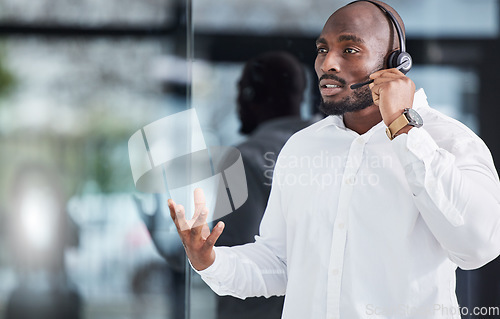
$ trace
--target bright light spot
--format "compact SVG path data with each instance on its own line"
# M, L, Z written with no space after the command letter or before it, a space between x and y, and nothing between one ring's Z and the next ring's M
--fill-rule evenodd
M46 190L33 188L25 191L21 202L20 213L21 224L22 230L31 245L37 249L43 250L48 249L53 242L55 230L56 217L58 213L58 207L56 199L50 191Z

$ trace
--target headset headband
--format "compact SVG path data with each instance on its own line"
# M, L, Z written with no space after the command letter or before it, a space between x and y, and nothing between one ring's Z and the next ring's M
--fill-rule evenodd
M399 40L400 48L400 52L406 52L405 39L403 35L402 28L393 14L383 6L375 2L368 0L358 0L351 3L360 2L367 2L371 3L376 6L387 15L392 22L395 27L397 31Z
M405 38L403 35L402 29L400 25L394 15L387 9L383 6L373 1L367 0L359 0L349 3L351 4L357 2L367 2L371 3L376 6L389 17L395 27L397 31L400 46L399 50L395 50L391 53L389 55L387 59L387 68L395 68L404 74L407 74L410 70L413 63L410 54L406 52ZM371 83L372 80L351 85L351 89L356 89L365 85Z

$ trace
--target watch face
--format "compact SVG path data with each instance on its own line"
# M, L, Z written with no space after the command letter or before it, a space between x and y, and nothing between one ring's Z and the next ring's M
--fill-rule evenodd
M408 124L415 127L420 127L423 125L423 121L420 115L414 110L410 108L409 109L405 109L405 113L407 118L409 122Z

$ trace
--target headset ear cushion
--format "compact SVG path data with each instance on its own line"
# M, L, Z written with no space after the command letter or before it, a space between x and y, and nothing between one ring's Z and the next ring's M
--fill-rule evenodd
M391 52L387 59L387 68L389 69L397 67L397 56L398 56L400 52L399 50L394 50L396 51Z
M406 64L399 70L404 74L405 74L409 72L412 66L412 59L409 53L405 52L401 52L398 50L391 52L391 53L388 58L388 68L395 68L402 64Z

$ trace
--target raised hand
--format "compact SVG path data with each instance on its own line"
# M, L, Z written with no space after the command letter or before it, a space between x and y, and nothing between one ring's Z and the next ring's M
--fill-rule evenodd
M208 210L206 206L205 196L201 188L194 189L194 197L195 211L192 219L186 220L184 206L175 203L172 199L167 200L170 211L171 218L173 219L187 255L193 267L199 271L207 268L212 265L215 259L215 253L213 249L214 245L224 229L224 223L221 221L215 226L211 233L206 221L208 214Z
M415 90L415 85L413 81L398 70L394 68L392 69L386 69L378 71L370 75L370 78L374 80L370 85L374 102L379 107L384 123L388 126L398 117L402 114L404 109L412 107Z

